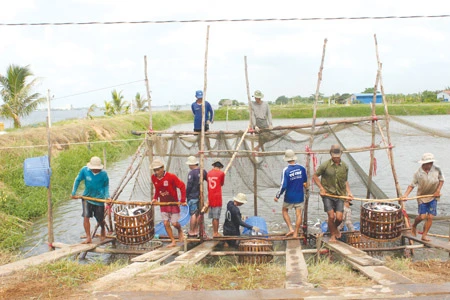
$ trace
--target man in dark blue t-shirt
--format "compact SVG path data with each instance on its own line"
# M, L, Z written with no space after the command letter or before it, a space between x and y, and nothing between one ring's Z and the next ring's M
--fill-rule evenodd
M285 153L284 159L289 165L283 169L280 188L275 196L274 200L276 203L283 193L285 194L282 212L283 217L290 231L285 235L287 236L299 237L298 235L302 220L302 212L304 204L304 188L307 188L307 176L306 169L302 166L296 163L297 158L294 151L288 148ZM288 210L294 208L296 213L295 230L293 230Z
M194 101L191 106L191 109L194 116L194 132L201 132L202 116L203 91L199 90L197 90L195 95L197 99L195 103ZM209 131L209 124L213 123L214 119L214 112L212 108L212 107L208 101L205 101L204 106L205 104L205 131Z

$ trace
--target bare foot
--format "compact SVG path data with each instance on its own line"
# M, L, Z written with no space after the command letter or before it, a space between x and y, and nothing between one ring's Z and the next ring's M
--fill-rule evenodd
M80 244L88 244L92 243L92 240L91 239L87 239Z
M167 246L168 248L175 247L177 246L175 241L172 242L172 243Z
M416 236L416 226L413 225L411 228L411 232L413 236Z
M338 229L337 235L336 233L336 238L341 238L342 235L340 231Z
M292 230L288 232L285 236L286 237L290 237L288 236L294 235L294 231Z
M331 238L330 236L329 242L332 243L336 243L337 242L336 237L332 236Z
M100 241L104 241L106 238L106 236L101 235L100 240Z
M422 236L421 240L426 241L431 241L431 239L430 239L426 236Z
M184 239L184 235L182 231L180 230L178 233L178 239L181 243Z
M222 236L218 233L214 233L213 236L214 237L220 237Z

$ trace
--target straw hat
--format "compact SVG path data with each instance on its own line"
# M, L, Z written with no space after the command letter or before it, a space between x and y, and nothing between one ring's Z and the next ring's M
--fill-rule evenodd
M218 160L214 162L213 162L212 166L222 168L225 166Z
M90 169L103 169L104 166L102 165L101 160L99 157L95 156L90 159L90 162L87 163L87 167Z
M421 160L419 161L418 162L418 163L423 164L429 163L431 162L435 162L436 160L434 159L434 155L431 153L424 153Z
M151 164L151 168L154 169L158 169L164 166L164 163L159 159L154 159Z
M331 146L330 151L330 155L333 157L341 157L342 153L342 152L341 148L339 144L335 144Z
M245 194L241 193L238 193L233 199L234 201L244 204L247 202L247 198Z
M199 163L196 157L192 156L189 156L186 162L187 165L195 165L199 164Z
M260 99L264 98L264 94L259 90L256 90L254 93L253 97L255 98L259 98Z
M297 156L296 156L294 151L290 149L289 149L285 151L284 161L289 162L289 161L293 161L297 160Z

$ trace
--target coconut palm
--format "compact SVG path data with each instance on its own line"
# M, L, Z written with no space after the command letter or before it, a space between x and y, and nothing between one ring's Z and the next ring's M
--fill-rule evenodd
M96 104L92 104L88 109L87 113L86 118L92 120L93 118L92 114L95 110L96 108L97 110L97 106Z
M136 93L134 101L136 105L136 110L139 111L143 111L148 110L148 100L141 97L140 93Z
M14 123L14 128L21 128L21 118L27 116L32 112L36 110L37 106L45 101L45 98L40 98L40 93L31 93L34 86L37 82L36 78L30 81L27 79L33 75L28 65L24 67L11 64L7 69L6 76L0 75L0 88L1 86L0 95L4 102L0 107L0 115L8 119L13 119Z
M124 112L126 113L126 108L128 104L127 101L123 101L124 97L121 92L122 91L118 92L115 90L114 89L111 93L112 97L112 104L114 108L116 114L120 114Z

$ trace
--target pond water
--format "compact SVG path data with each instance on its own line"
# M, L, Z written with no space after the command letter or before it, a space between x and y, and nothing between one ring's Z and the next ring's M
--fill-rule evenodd
M449 139L428 134L408 134L400 123L391 122L390 127L394 149L394 160L400 186L403 192L406 189L419 165L417 162L425 152L432 152L437 160L436 164L442 168L444 175L448 175L450 170L450 160L446 157L449 145ZM70 244L79 243L84 231L82 224L80 200L67 200L54 210L54 231L55 241ZM258 215L265 218L270 233L286 232L287 228L281 216L282 201L275 203L273 199L277 189L265 189L258 195L266 200L258 203ZM47 251L47 217L36 221L28 234L27 241L21 251L28 256L35 255ZM373 180L391 199L396 197L391 168L387 160L377 156L378 164L377 174ZM318 224L327 219L316 186L310 196L308 219L311 223L310 231L320 231ZM450 116L444 115L424 116L402 117L404 119L434 129L448 132L450 128ZM110 191L113 192L130 163L131 157L122 161L110 165L107 170L110 178ZM346 147L360 147L363 140L364 145L370 142L370 134L356 130L339 137ZM226 121L213 123L210 130L237 130L246 128L248 121ZM438 206L438 216L449 215L450 209L449 185L445 183L442 189L442 196ZM435 221L431 230L431 233L449 235L449 222ZM310 124L311 119L274 119L275 126L281 125ZM366 189L356 181L350 181L351 188L355 197L366 198ZM361 152L352 154L356 161L364 167L368 164L368 152ZM353 221L359 221L359 213L361 209L361 203L356 201L352 207L353 213ZM406 205L407 213L417 214L417 201L408 201ZM253 206L249 203L241 207L242 215L254 216ZM192 130L192 123L176 125L171 130ZM237 191L223 194L224 207ZM122 194L124 200L130 194L131 190L125 190ZM207 230L211 233L210 221L206 218ZM156 209L156 221L160 218L158 209ZM233 184L232 180L226 179L226 184ZM433 250L428 250L427 256L432 255ZM280 174L282 166L280 166L280 170L273 170ZM249 199L253 199L253 195L247 195ZM220 219L221 226L224 220ZM293 213L290 218L294 220ZM94 220L91 227L94 228ZM96 257L93 253L90 257ZM303 163L300 159L298 163ZM73 174L74 179L77 174ZM415 190L411 195L415 194Z

